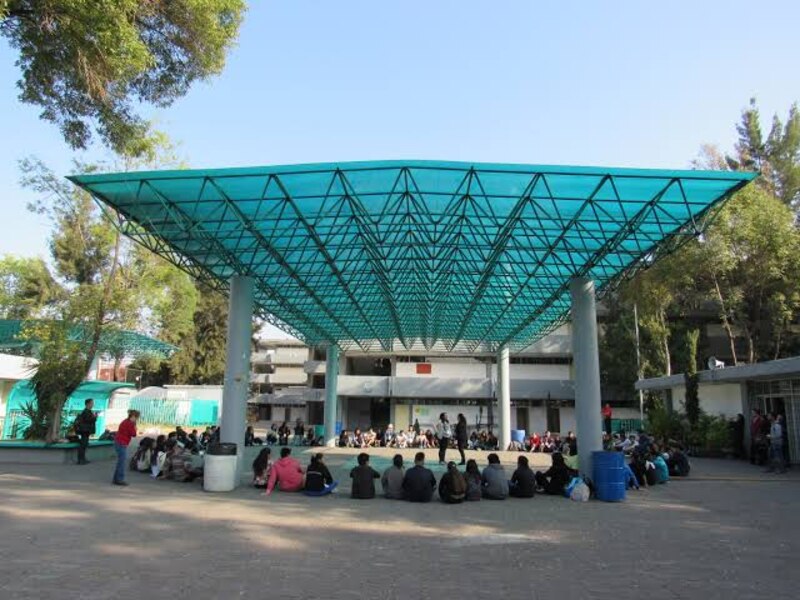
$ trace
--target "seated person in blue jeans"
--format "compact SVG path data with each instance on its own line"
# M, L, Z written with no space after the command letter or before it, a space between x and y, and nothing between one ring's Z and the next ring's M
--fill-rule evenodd
M320 452L311 457L311 461L306 471L306 478L304 491L306 495L315 496L321 496L329 494L337 487L338 482L334 481L332 476L329 470L323 461L323 456Z

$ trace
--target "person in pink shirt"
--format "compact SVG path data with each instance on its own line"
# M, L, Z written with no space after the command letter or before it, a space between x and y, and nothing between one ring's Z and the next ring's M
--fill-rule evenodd
M277 483L280 490L286 492L297 492L302 490L304 486L304 472L299 462L291 457L291 448L285 447L281 449L281 458L273 464L269 476L265 495L270 495Z

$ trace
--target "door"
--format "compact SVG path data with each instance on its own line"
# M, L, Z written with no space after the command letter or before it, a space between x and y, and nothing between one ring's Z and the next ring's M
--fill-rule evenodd
M560 433L560 407L556 405L547 405L547 430L553 433Z
M383 398L379 399L371 400L370 411L370 418L371 426L376 430L383 429L390 423L390 403L388 399Z
M523 430L527 432L529 430L528 419L528 411L527 407L516 407L516 428L519 430Z

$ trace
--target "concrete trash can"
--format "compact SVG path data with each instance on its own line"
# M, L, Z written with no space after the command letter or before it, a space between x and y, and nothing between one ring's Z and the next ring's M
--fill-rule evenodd
M211 446L205 456L203 480L204 490L208 492L226 492L233 491L237 486L238 471L237 466L238 457L236 444L225 443Z

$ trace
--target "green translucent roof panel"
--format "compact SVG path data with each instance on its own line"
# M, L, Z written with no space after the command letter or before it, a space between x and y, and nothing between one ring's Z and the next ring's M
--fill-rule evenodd
M84 175L70 178L108 208L124 233L195 276L224 291L232 274L255 277L258 312L267 320L308 343L336 343L344 349L486 351L507 344L519 350L551 331L567 317L570 304L568 284L575 275L592 277L601 293L704 229L718 204L756 176L750 173L462 163L427 161L368 162Z
M168 357L176 351L177 347L145 335L133 331L125 330L106 329L101 336L98 351L101 356L109 357L122 356L133 356L147 354ZM34 326L41 322L34 320L27 321L10 319L0 321L0 349L12 352L24 351L36 342L21 337L24 327L29 324ZM75 340L87 339L89 334L81 327L77 326L70 331L70 337Z

